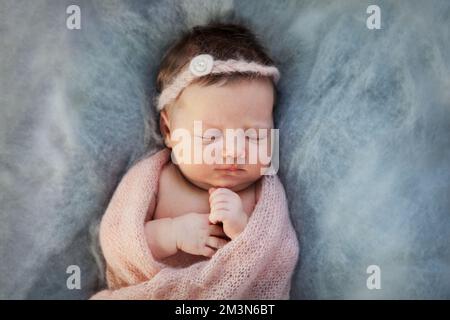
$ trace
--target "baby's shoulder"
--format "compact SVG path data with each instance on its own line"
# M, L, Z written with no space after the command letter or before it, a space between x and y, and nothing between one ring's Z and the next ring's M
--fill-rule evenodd
M159 179L159 187L167 188L170 187L176 187L176 182L177 178L175 165L170 161L168 163L164 165L161 171Z

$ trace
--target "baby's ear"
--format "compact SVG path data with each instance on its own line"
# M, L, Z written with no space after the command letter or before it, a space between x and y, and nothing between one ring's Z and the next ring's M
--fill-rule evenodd
M160 113L160 122L159 120L160 130L165 144L168 148L172 148L171 142L170 135L170 122L169 122L167 110L163 109Z

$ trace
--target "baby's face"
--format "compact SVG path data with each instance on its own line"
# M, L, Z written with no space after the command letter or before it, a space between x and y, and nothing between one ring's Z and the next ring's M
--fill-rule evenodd
M166 144L173 148L182 141L175 139L174 133L178 131L189 132L191 139L191 159L194 159L194 152L200 153L200 158L207 148L217 150L214 154L215 162L222 160L223 164L218 163L208 164L203 161L199 164L193 161L189 164L177 159L179 169L188 180L199 187L206 190L211 187L225 187L237 192L246 188L260 178L263 170L267 166L258 161L251 160L249 156L252 151L258 153L258 147L265 145L266 154L270 156L270 131L273 127L273 119L272 115L274 100L273 84L269 79L261 78L262 79L245 80L219 85L204 86L193 84L187 87L182 93L170 111L165 111L161 114L162 120L162 126L166 125ZM244 132L248 130L246 135L241 137L244 143L238 144L227 136L226 129L240 129ZM267 135L260 134L259 129L267 129ZM227 147L227 142L234 144L234 148ZM201 151L194 147L195 143L201 147ZM201 120L201 132L197 129ZM194 131L194 124L198 126Z

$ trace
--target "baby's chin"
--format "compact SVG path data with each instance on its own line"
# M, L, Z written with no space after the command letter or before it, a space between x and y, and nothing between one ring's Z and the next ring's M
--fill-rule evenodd
M214 183L210 186L212 187L219 188L227 188L235 192L238 192L247 188L252 185L256 181L246 181L248 182L238 183L234 183L220 182Z

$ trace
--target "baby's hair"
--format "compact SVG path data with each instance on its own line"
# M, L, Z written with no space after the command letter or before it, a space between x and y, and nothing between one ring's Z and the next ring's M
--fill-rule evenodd
M275 63L269 56L257 37L245 26L241 24L211 22L208 24L195 27L183 34L179 40L170 47L164 56L159 67L156 83L156 91L159 94L169 85L178 74L182 72L194 57L200 54L208 54L219 60L226 60L230 59L251 61L264 65L271 66ZM244 79L253 79L262 76L254 73L241 73L238 72L230 74L209 74L200 77L192 82L204 85L211 85L219 82L224 83Z

